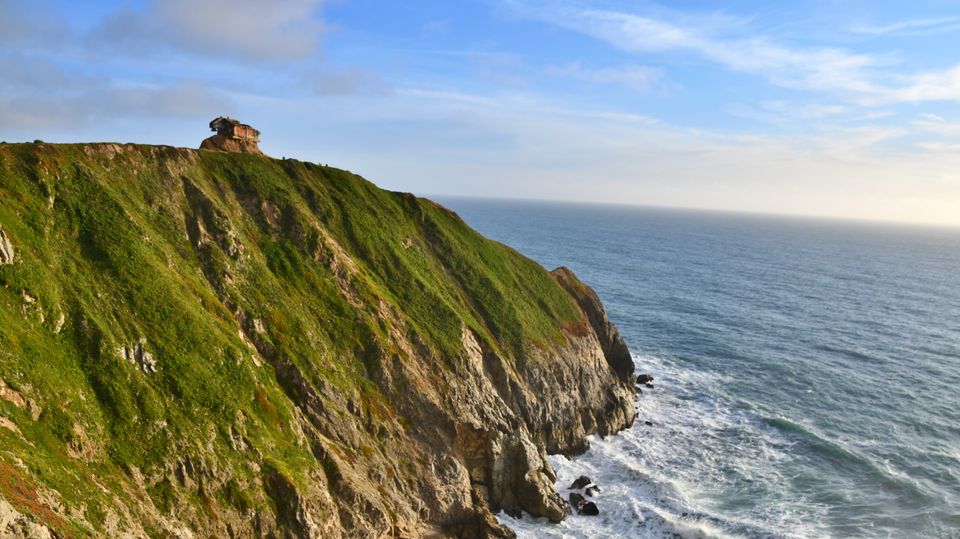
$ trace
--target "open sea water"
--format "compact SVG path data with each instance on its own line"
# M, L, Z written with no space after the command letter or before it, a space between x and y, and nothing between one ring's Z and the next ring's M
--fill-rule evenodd
M549 268L568 265L599 294L633 352L638 372L653 374L655 387L639 396L637 424L617 436L592 440L592 449L575 459L551 456L561 494L581 473L590 476L603 490L595 497L601 516L572 516L560 524L499 516L525 538L677 537L684 538L960 537L960 229L922 227L632 207L439 198L481 233L511 246Z

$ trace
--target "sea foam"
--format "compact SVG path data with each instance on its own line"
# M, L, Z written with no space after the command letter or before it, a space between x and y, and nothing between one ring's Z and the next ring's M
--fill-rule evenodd
M569 485L582 474L591 478L602 490L593 498L602 513L596 517L572 515L559 525L525 515L519 519L500 514L500 520L518 532L518 537L579 539L613 537L707 539L750 537L806 539L826 535L815 525L825 508L807 499L780 499L770 495L770 503L750 508L737 507L741 489L776 489L782 479L774 462L790 459L792 442L749 406L740 406L723 394L724 379L681 368L654 356L635 356L637 371L654 375L654 389L644 388L637 402L638 417L634 427L608 438L590 437L591 450L571 459L556 455L548 458L557 473L557 489L566 499Z

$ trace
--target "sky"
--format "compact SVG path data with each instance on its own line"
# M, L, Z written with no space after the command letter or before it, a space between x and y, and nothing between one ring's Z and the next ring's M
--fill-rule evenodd
M452 195L619 203L960 225L960 6L953 0L876 1L848 0L647 2L643 0L138 0L0 0L0 141L113 141L197 147L214 116L233 116L260 129L265 153L333 165L359 173L385 188L428 196Z

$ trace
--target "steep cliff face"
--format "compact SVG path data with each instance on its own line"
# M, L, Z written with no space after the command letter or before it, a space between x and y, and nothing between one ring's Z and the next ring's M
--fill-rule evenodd
M0 533L68 536L283 537L510 537L491 512L526 513L559 521L568 514L545 454L582 452L591 433L610 434L631 425L634 414L630 356L595 294L566 269L549 272L512 250L475 233L452 212L428 200L381 190L349 172L290 160L160 147L106 144L68 145L0 145L0 492Z

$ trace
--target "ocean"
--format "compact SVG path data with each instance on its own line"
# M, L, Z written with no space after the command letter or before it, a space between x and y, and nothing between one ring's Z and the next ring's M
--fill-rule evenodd
M589 452L573 458L551 456L561 494L578 475L587 475L599 485L599 517L572 516L558 525L531 518L498 517L525 538L677 537L813 538L836 537L895 538L960 536L960 229L939 228L650 208L449 198L438 198L480 232L514 248L549 268L568 266L597 291L634 354L638 372L654 375L654 389L644 389L637 402L638 417L634 427L607 439L594 438Z

